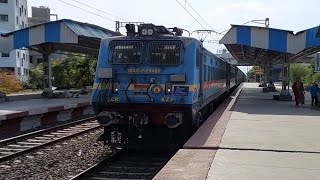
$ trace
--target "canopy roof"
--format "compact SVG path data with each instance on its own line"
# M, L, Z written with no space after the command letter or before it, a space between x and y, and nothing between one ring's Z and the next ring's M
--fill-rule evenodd
M293 31L253 26L236 25L232 25L231 29L226 33L219 43L224 44L231 54L238 60L241 65L261 65L267 63L275 63L282 59L284 54L288 54L291 59L295 59L307 56L316 52L320 51L320 39L317 38L318 27L311 28L294 34Z
M62 51L66 51L78 53L91 54L97 55L98 53L101 39L120 34L104 28L91 24L80 22L75 21L67 19L62 19L64 20L53 21L19 30L0 35L0 52L9 52L15 49L28 48L40 51L45 51L43 50L54 52L58 50Z

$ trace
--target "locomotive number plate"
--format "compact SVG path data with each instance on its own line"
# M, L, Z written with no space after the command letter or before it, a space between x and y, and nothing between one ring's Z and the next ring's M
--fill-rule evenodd
M131 74L159 74L161 71L161 69L155 68L142 69L140 68L130 68L129 70L128 68L128 73Z

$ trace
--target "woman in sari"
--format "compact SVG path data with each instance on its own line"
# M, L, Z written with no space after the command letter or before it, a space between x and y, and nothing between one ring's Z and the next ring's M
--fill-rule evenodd
M299 107L300 102L302 105L304 102L303 103L304 99L304 88L303 84L300 80L300 78L296 78L298 79L293 83L292 88L293 92L295 97L296 107Z

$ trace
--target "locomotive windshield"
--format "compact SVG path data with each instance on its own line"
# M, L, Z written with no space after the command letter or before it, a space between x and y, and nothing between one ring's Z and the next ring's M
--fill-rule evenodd
M149 54L150 56L148 60L148 63L154 65L176 65L180 63L181 61L180 55L181 51L181 42L173 41L154 41L156 42L151 42L149 45Z
M111 53L112 51L111 63L116 64L136 64L141 63L142 55L141 57L143 47L141 42L112 42L110 43Z
M148 63L152 65L178 65L181 61L180 55L181 53L181 42L177 41L152 41L144 45L147 45L149 54L148 55ZM110 49L112 53L111 56L111 64L138 64L142 62L143 57L143 42L133 41L115 41L110 43Z

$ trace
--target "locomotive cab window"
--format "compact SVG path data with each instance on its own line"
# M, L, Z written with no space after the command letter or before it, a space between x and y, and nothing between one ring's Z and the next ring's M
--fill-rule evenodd
M112 54L111 55L111 60L110 60L112 64L137 64L141 63L142 55L142 51L143 47L141 42L111 42L110 45L111 50Z
M157 42L151 42L149 46L149 54L148 63L154 65L176 65L180 64L181 60L181 42L165 41L159 41Z

